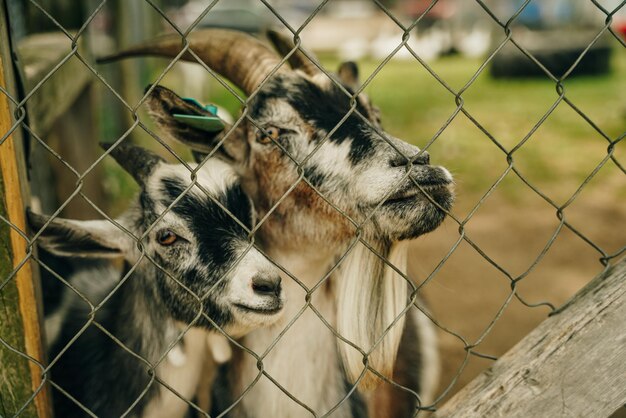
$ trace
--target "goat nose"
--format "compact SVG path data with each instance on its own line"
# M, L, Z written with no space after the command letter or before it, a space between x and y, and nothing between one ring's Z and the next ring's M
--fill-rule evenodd
M414 157L413 164L420 165L429 165L430 163L430 156L428 152L424 151L419 155L420 156Z
M423 151L416 157L414 156L409 159L412 160L414 165L430 165L430 156L427 151ZM397 156L390 161L390 165L393 167L399 167L406 166L409 161L410 160L400 155Z
M281 290L281 280L280 276L276 275L271 275L259 273L252 278L252 288L255 293L259 295L266 296L280 296Z

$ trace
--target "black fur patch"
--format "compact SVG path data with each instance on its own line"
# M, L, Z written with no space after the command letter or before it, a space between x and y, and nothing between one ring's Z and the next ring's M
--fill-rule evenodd
M329 176L323 172L313 165L310 164L304 167L304 176L314 187L318 188L322 187L327 180Z
M142 362L130 354L94 325L90 325L51 368L51 379L99 417L120 417L141 394L148 384L150 379L147 366ZM142 289L137 283L138 278L133 274L99 310L95 318L103 327L124 343L126 347L135 353L145 352L147 342L143 337L138 322L127 319L137 317L133 311L135 304L131 300ZM74 338L88 320L90 313L89 305L77 299L67 315L56 344L49 351L50 358L54 359L70 340ZM54 403L55 415L59 417L87 417L86 413L66 396L54 390ZM165 310L156 305L150 315L142 315L143 319L150 320L155 325L149 328L158 334ZM117 277L93 277L98 280L107 280L111 282L109 288L103 288L104 293L112 290L118 279ZM133 410L132 416L139 415L144 406L143 400ZM107 294L89 295L93 303L102 300ZM149 399L155 392L157 386L153 385L143 399Z
M393 379L396 383L413 391L418 394L422 391L420 385L422 365L421 343L417 329L418 325L413 314L410 313L406 315L406 319L404 330L398 350L398 354L394 370ZM392 389L395 402L394 407L395 416L402 417L409 417L414 415L418 406L418 401L411 392L395 387Z
M211 396L211 416L218 416L231 406L234 400L232 388L234 385L235 373L237 373L236 369L233 365L237 361L240 354L238 349L235 349L233 354L238 358L232 360L228 363L223 364L218 367L216 377L212 387ZM239 408L238 414L245 413L241 408ZM230 413L225 416L230 417L234 414ZM240 415L240 418L245 418L245 415Z
M219 325L224 325L231 321L230 313L219 309L217 304L210 298L212 294L218 293L226 287L226 282L223 277L237 259L236 247L238 243L245 245L247 233L231 216L208 197L200 199L196 194L187 193L173 206L172 211L187 222L187 226L194 236L197 243L198 253L203 265L207 266L210 273L209 277L196 270L184 272L184 283L198 298L206 298L208 290L212 290L208 300L203 303L203 311ZM158 276L161 292L167 296L166 301L176 319L189 322L200 310L199 301L164 274ZM238 183L228 188L225 192L214 197L238 219L245 227L252 228L252 202L243 192ZM168 206L183 193L186 188L184 183L178 179L167 178L162 180L162 192L165 197L161 203ZM199 325L210 326L206 321L201 321ZM180 303L181 298L188 299L188 303ZM177 267L160 264L173 270ZM162 258L159 263L167 263Z
M263 112L263 106L270 99L279 99L286 100L300 115L302 119L313 125L314 130L322 130L329 132L334 129L350 110L350 98L334 84L327 90L304 78L287 78L283 76L277 76L268 82L264 89L255 96L250 106L252 118L259 118ZM331 136L330 141L337 143L341 143L348 139L352 139L351 149L349 155L351 163L356 164L374 153L374 139L377 134L358 116L354 114L350 114ZM358 99L356 109L367 118L370 118L369 111Z
M139 205L141 209L141 216L138 220L136 226L138 230L145 230L151 225L155 222L158 217L156 213L155 204L149 195L145 190L142 190L139 195Z
M349 404L352 418L367 418L369 417L367 405L359 391L355 390L348 399ZM351 384L344 378L344 382L346 393L347 393L351 390L353 385Z
M199 246L199 253L202 261L210 265L221 266L228 264L234 260L233 245L232 240L245 241L247 233L226 211L221 208L210 198L200 199L195 194L187 193L176 204L171 210L186 221L189 228L194 234ZM238 184L227 189L225 193L214 197L225 207L244 225L248 228L252 228L252 207L250 199L246 195ZM166 198L161 202L168 207L186 188L183 182L177 179L166 178L162 180L162 191Z

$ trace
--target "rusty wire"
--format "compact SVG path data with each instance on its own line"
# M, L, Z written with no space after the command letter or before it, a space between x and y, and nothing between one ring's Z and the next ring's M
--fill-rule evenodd
M592 46L602 35L609 34L626 48L626 44L611 27L613 16L626 2L622 2L615 10L607 10L595 0L590 0L606 17L604 25L582 53L562 76L557 77L516 40L511 27L531 0L526 0L506 22L501 21L482 0L475 1L501 30L505 37L486 58L465 85L455 91L408 43L411 33L438 0L433 0L422 14L406 25L388 8L378 0L372 2L402 31L401 42L382 61L354 94L349 92L313 57L301 47L300 34L324 8L329 0L323 0L299 27L293 27L269 1L259 0L293 36L295 47L265 79L259 88L297 51L303 53L350 98L351 107L347 113L304 160L299 162L279 143L275 143L297 168L298 178L252 230L245 226L219 202L214 201L249 233L250 243L235 265L255 246L256 232L300 182L304 182L354 227L355 235L343 254L315 286L309 288L283 266L274 263L306 292L305 303L264 353L255 353L222 330L218 329L231 343L256 359L259 372L254 380L221 416L225 415L241 401L263 375L270 380L287 396L315 417L328 417L350 397L368 370L395 387L408 392L417 399L419 406L416 416L422 410L435 410L453 387L472 356L496 360L493 356L475 350L490 332L514 298L530 308L545 306L553 313L557 308L548 302L529 303L517 292L517 284L531 273L541 262L563 229L568 229L596 252L604 268L608 269L613 261L626 252L626 245L612 254L606 252L567 220L564 212L577 198L595 175L611 160L626 175L624 167L615 156L615 147L626 134L613 138L606 133L568 97L564 83ZM253 92L249 98L242 97L219 77L190 50L186 38L219 1L213 0L186 30L179 28L153 0L144 0L184 41L184 47L153 82L155 86L186 52L190 52L204 69L227 89L243 107L241 116L212 152L196 168L191 168L171 147L142 122L138 113L153 87L134 105L129 104L98 71L89 58L81 55L77 44L96 16L106 6L107 0L99 2L76 33L66 30L37 0L28 1L71 41L71 49L63 59L23 97L15 97L0 86L0 94L6 97L14 109L14 125L6 132L0 132L0 147L14 131L21 129L34 141L67 168L76 178L75 189L52 215L51 221L76 197L80 196L105 219L114 224L133 239L141 252L141 256L106 298L94 306L86 296L37 257L34 248L41 231L30 237L2 215L0 220L29 244L27 254L6 277L0 277L0 292L14 279L18 271L28 262L35 262L88 304L91 310L89 320L58 354L45 365L11 345L0 336L0 345L36 365L41 371L42 383L13 416L19 416L33 401L46 384L51 385L78 405L88 416L96 416L55 382L49 370L90 325L97 327L127 352L145 365L151 380L140 396L126 411L126 416L154 384L161 385L174 393L198 413L208 417L208 413L189 400L185 399L156 375L155 370L174 346L201 317L216 325L202 310L204 295L197 295L161 266L144 251L142 241L167 212L194 187L198 187L210 196L196 178L196 173L228 138L239 124L246 121L262 129L247 111L247 103L258 91ZM419 285L394 266L373 248L362 235L362 227L380 207L385 199L362 221L353 219L325 196L306 178L302 165L316 153L350 115L355 115L380 133L357 108L357 98L401 48L406 48L415 60L415 65L423 68L446 90L456 107L423 148L424 153L436 142L447 127L461 114L480 130L501 152L508 165L463 219L448 211L448 216L458 227L458 238L436 266ZM133 123L113 144L117 146L136 130L143 131L163 147L180 163L189 169L192 182L178 198L156 219L143 236L135 237L86 196L83 190L84 180L111 151L106 151L81 174L65 161L64 157L51 148L28 124L26 104L57 71L65 63L73 57L77 58L104 88L112 94L132 116ZM358 243L364 245L404 278L412 291L407 305L372 348L366 351L341 335L311 303L313 293L323 285L340 266ZM312 310L336 338L360 352L366 366L353 387L333 408L321 415L290 393L263 368L263 360L307 309ZM199 306L196 318L188 324L154 365L128 348L95 319L95 314L128 279L143 258L147 259L194 298ZM536 64L554 84L556 96L550 107L514 147L509 150L464 107L464 94L501 50L510 43ZM534 193L554 209L559 223L540 253L523 273L515 276L490 257L469 235L466 227L477 211L511 172ZM368 365L368 356L380 343L383 338L413 305L422 310L438 329L462 342L466 356L454 376L431 405L422 405L417 394L383 376ZM565 203L559 204L543 192L515 166L515 153L522 148L562 102L570 107L596 132L607 141L607 153ZM480 336L472 341L439 323L436 318L415 303L420 289L434 279L462 242L467 243L510 283L510 292ZM412 163L410 156L403 155L408 164ZM408 169L406 174L400 182L410 177ZM416 187L422 187L411 178ZM380 134L392 146L385 135Z

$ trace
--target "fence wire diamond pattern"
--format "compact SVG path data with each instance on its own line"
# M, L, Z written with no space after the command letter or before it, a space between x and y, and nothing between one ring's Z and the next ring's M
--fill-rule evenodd
M39 231L30 234L1 215L1 221L28 243L28 252L5 277L0 277L0 292L7 287L27 264L33 262L89 305L89 320L58 354L45 364L10 344L0 334L0 344L17 356L23 357L39 369L43 381L13 416L21 416L47 384L56 389L55 396L64 396L76 403L89 417L96 415L55 382L52 370L60 359L88 328L96 327L144 366L151 379L140 395L125 411L124 416L132 416L133 410L154 387L166 388L188 404L200 416L210 416L195 400L185 398L157 375L156 370L194 325L202 320L214 325L229 342L253 358L258 368L258 374L229 408L218 416L224 416L250 393L260 379L266 378L302 409L302 416L326 417L345 406L369 371L398 389L417 399L416 417L422 412L436 410L462 373L471 356L495 359L477 349L515 298L529 308L545 306L554 311L558 308L547 302L529 303L517 291L517 287L542 261L562 230L569 230L597 253L600 262L606 269L626 251L626 246L614 252L607 252L568 220L567 210L596 175L611 161L625 175L626 170L616 155L616 147L626 134L612 138L567 95L567 80L580 62L599 39L607 34L626 48L626 43L612 28L613 17L625 4L609 11L595 0L590 0L605 16L604 25L568 70L561 75L554 74L518 41L512 26L532 0L526 0L507 21L500 20L485 2L477 0L477 4L499 28L504 37L488 55L469 80L459 89L453 88L409 43L418 24L438 2L434 1L408 26L380 1L373 2L403 33L396 46L380 63L354 93L348 91L301 43L301 34L328 4L330 0L322 1L299 27L292 26L270 2L260 0L290 34L295 46L265 78L256 91L246 97L216 75L189 46L188 38L219 1L212 1L186 30L180 29L155 0L144 0L181 39L184 45L179 54L172 59L137 103L129 103L103 76L90 57L84 56L78 45L89 27L107 5L107 1L100 2L77 31L69 31L60 24L53 15L35 0L29 0L31 4L71 41L71 51L42 79L21 97L16 97L0 86L0 94L9 101L15 121L9 130L1 133L0 146L16 131L23 130L26 136L60 162L75 178L75 189ZM256 352L222 329L202 310L203 296L196 294L144 250L145 239L158 223L195 187L212 196L198 180L209 160L231 137L239 125L251 124L270 135L250 114L248 107L259 91L297 53L303 54L349 98L350 109L303 160L280 142L273 142L297 169L298 178L251 228L246 226L217 199L212 199L248 233L249 244L223 278L253 249L263 250L255 238L260 229L301 183L305 184L352 227L354 235L344 252L313 287L308 286L295 274L273 260L277 268L301 288L304 295L302 307L286 324L276 339L262 352ZM458 229L458 237L436 267L418 284L395 266L368 239L363 229L394 191L390 191L364 219L356 219L321 192L304 168L350 117L356 117L375 131L406 159L408 168L435 143L454 120L465 117L499 149L506 168L464 217L449 211L431 198L431 202L446 212L449 219ZM132 125L107 150L84 171L78 171L28 124L38 115L27 115L26 105L66 62L73 58L78 59L104 89L114 96L132 116ZM187 168L192 182L146 230L143 236L137 236L110 216L84 192L85 178L121 144L130 142L129 136L136 131L143 131L164 149L170 157ZM138 113L156 87L186 52L239 101L243 111L230 130L197 166L189 165L161 135L144 122ZM57 273L36 255L35 247L41 234L73 199L82 198L105 219L133 239L141 253L139 260L129 269L116 287L100 303L94 303L71 282ZM358 246L364 246L405 280L410 289L406 305L373 347L360 347L340 333L332 323L312 302L315 293L324 291L323 287ZM358 98L400 50L407 50L414 59L414 65L424 69L447 91L455 109L417 155L406 155L360 110ZM155 362L142 357L112 334L96 317L118 289L125 284L143 259L149 260L155 267L192 296L200 307L195 320L185 326L177 337ZM293 394L265 369L264 360L305 313L312 311L333 336L359 352L366 367L339 402L325 412L317 411ZM465 106L465 94L504 47L512 45L533 62L555 84L554 102L515 146L507 147L480 122ZM465 226L508 175L515 175L533 192L554 209L559 224L534 261L520 274L513 274L493 259L468 233ZM451 381L447 382L431 403L424 405L414 391L391 380L369 365L369 356L412 306L417 306L441 332L456 338L464 346L465 358ZM553 113L557 107L567 105L606 141L606 154L564 204L555 201L520 170L516 164L518 152ZM462 242L468 244L510 282L510 292L479 338L469 339L444 326L417 302L421 289L436 278ZM396 187L408 180L429 195L411 175L409 168Z

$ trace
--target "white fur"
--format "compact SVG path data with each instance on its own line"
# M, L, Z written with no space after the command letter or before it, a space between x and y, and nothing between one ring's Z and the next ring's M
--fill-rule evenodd
M312 161L326 174L332 177L328 180L350 178L353 174L353 169L345 162L348 161L352 140L347 140L338 144L327 140L316 152L312 158ZM312 142L309 152L313 151L316 144ZM324 131L319 134L325 135Z
M158 396L152 399L145 408L142 415L143 418L168 418L185 416L189 406L185 399L191 400L194 396L198 385L202 377L202 373L208 350L205 330L195 328L191 328L186 333L181 343L173 347L164 360L156 369L158 377L175 391L174 392L164 385L160 385Z
M216 159L212 159L196 172L197 183L211 195L217 195L225 191L237 181L236 175L232 167L223 161ZM177 177L181 179L185 185L190 185L192 172L181 164L160 164L155 172L148 181L147 186L150 191L156 195L161 186L162 179L168 177ZM205 193L198 187L193 187L190 192L202 198L206 197ZM189 165L192 170L196 168L197 164L190 163Z
M240 304L251 308L260 309L273 308L268 303L268 297L257 294L253 289L253 279L256 274L275 274L275 268L254 246L248 250L245 246L237 250L238 254L237 257L243 256L235 268L229 275L227 295L223 298L223 302L229 305ZM224 329L232 337L239 337L246 334L252 330L276 322L277 315L269 315L240 310L234 307L232 313L235 320L235 325L230 325ZM281 304L284 304L284 293L281 293Z
M177 344L168 352L167 356L167 360L171 365L176 367L180 367L185 364L187 359L185 354L181 346L182 345Z
M440 167L444 173L446 178L449 182L453 182L453 177L451 173L445 168L444 167Z
M354 187L354 191L360 202L375 204L379 203L386 194L391 192L397 188L404 174L403 170L397 168L393 169L386 167L378 166L373 162L363 167L361 175L355 176Z
M70 306L68 298L63 298L60 306L50 315L45 318L45 329L46 339L48 346L53 346L58 338L64 320L67 315Z
M213 358L217 364L222 364L228 362L232 357L232 350L229 341L222 334L214 333L207 333L207 345L211 353Z
M438 340L434 324L425 314L418 309L414 308L408 313L414 316L419 337L421 361L419 373L421 377L420 386L421 390L420 395L422 406L429 405L433 402L439 381L440 371L440 360L438 348Z
M265 299L254 292L252 286L252 278L257 274L261 274L272 271L273 265L254 247L248 248L244 247L239 249L237 257L243 256L231 274L232 278L229 283L229 295L227 298L229 303L242 303L248 305L259 307L263 307L265 303Z
M263 361L264 369L289 392L319 415L324 414L338 403L345 392L341 369L335 364L328 364L329 359L338 359L337 348L337 339L312 310L308 308L295 322ZM309 412L292 400L263 375L242 400L241 405L250 418L270 417L295 418L310 416ZM283 279L284 293L291 295L285 306L285 312L281 321L272 327L256 330L244 338L242 343L261 356L269 347L288 323L296 316L305 305L306 291L286 275ZM282 263L287 269L309 287L313 287L327 272L330 266L317 260L309 260L302 254L291 256L274 254L270 257ZM325 296L323 288L319 288L313 295L312 304L330 324L335 323L336 301ZM245 354L235 394L244 390L257 376L256 359ZM342 407L333 414L332 418L351 418L349 407L345 402Z
M106 295L119 276L119 271L111 265L102 264L95 268L80 270L69 279L70 283L76 290L82 294L96 294L100 296L98 299L90 300L91 304L98 305ZM50 315L45 318L45 329L47 346L51 347L55 344L68 313L72 306L76 301L74 291L69 289L64 289L59 307ZM95 276L99 280L94 280Z
M386 377L391 378L393 370L389 368L395 363L395 359L404 327L405 318L403 314L376 347L374 346L388 328L407 305L408 284L381 260L362 244L358 243L342 266L338 298L341 302L338 313L337 326L339 333L359 347L366 353L370 353L368 365ZM349 381L355 381L364 370L363 355L357 350L345 344L340 344L340 351ZM395 248L387 256L390 263L402 271L406 271L406 246ZM368 372L361 382L362 387L371 388L375 386L378 378Z

